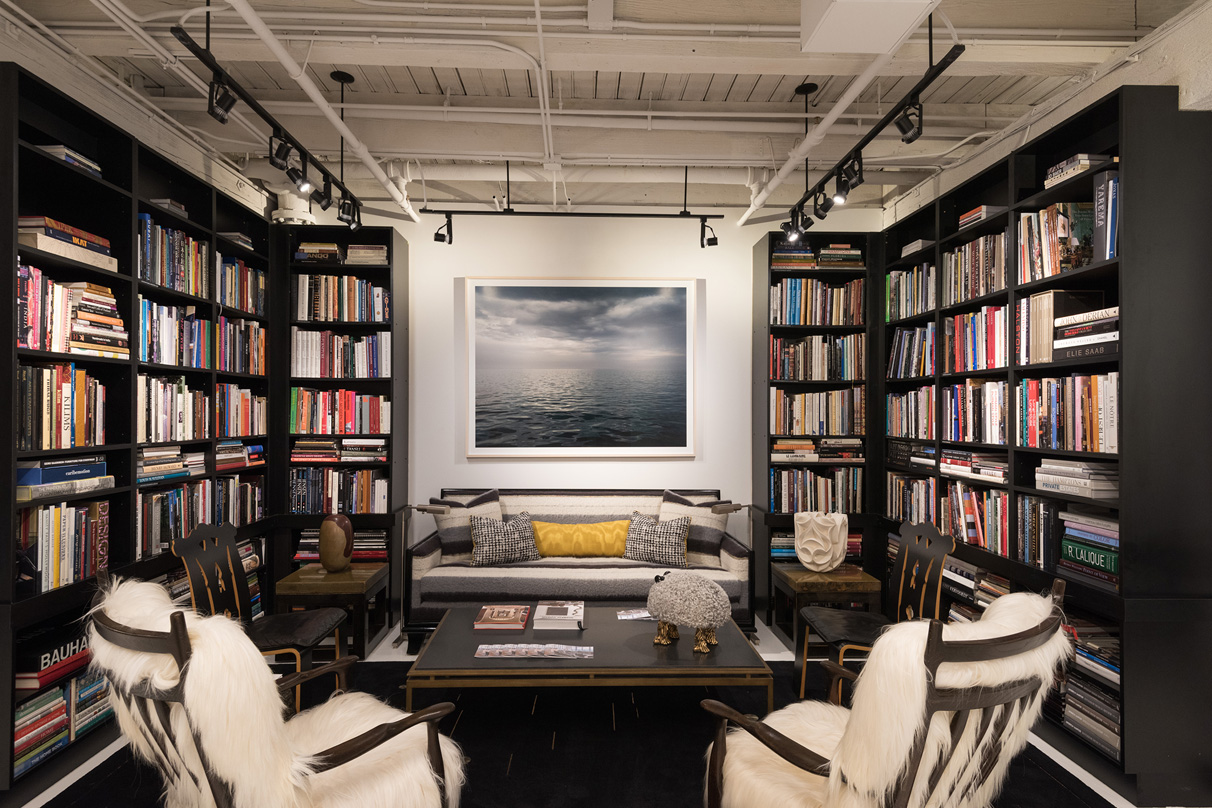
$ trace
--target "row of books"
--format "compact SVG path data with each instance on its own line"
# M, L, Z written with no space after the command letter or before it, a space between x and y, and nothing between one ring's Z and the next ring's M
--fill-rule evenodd
M368 281L349 275L325 275L299 274L294 276L293 301L294 318L301 321L378 322L389 322L391 317L389 291Z
M866 334L837 335L813 335L793 340L770 335L769 362L770 379L775 380L860 381L865 377L866 349Z
M1005 234L1000 233L980 237L943 256L942 285L942 306L949 306L1005 289L1007 284Z
M179 445L168 446L146 447L140 448L137 461L137 482L141 484L204 475L206 472L205 451L184 452Z
M168 549L173 541L185 538L198 524L211 522L215 519L214 492L213 480L205 479L196 481L181 481L169 487L136 491L136 533L138 540L135 550L136 560L156 555Z
M1069 615L1064 628L1075 638L1075 653L1059 686L1048 693L1044 703L1044 716L1059 723L1100 753L1117 762L1122 759L1122 712L1120 638L1118 627Z
M932 375L935 373L935 357L936 325L931 322L919 327L903 328L898 326L894 332L887 367L887 379L906 379Z
M264 518L265 495L265 478L263 474L242 474L238 476L220 476L215 479L215 514L214 519L216 523L229 522L237 527L255 522Z
M107 407L106 386L87 371L70 362L48 366L19 364L16 374L17 422L22 425L15 435L17 451L60 449L100 445L106 442L106 413Z
M943 440L1005 445L1008 441L1007 428L1007 414L1008 384L1004 381L984 381L976 379L968 379L960 383L943 386L941 398L942 415L941 436Z
M140 374L137 379L136 398L136 443L154 443L211 438L213 413L211 397L205 391L191 387L184 377L159 377Z
M886 393L885 434L890 437L909 438L924 440L933 440L935 436L936 418L936 388L932 384L914 390Z
M1036 487L1042 490L1053 491L1064 494L1107 500L1117 500L1119 495L1119 470L1118 463L1054 458L1044 458L1034 472Z
M864 452L863 439L856 437L823 437L818 439L804 438L776 439L771 443L771 462L796 463L820 462L829 463L864 463Z
M1016 315L1016 351L1019 364L1045 363L1072 357L1065 349L1084 343L1072 340L1094 330L1094 322L1118 317L1118 307L1103 309L1104 298L1101 291L1079 291L1049 290L1018 300ZM1101 322L1096 330L1100 333L1116 332L1114 339L1118 339L1118 327L1103 328Z
M291 375L295 377L330 378L386 378L391 376L391 332L381 332L361 337L339 334L329 331L306 331L292 326L292 357Z
M299 514L364 513L387 513L389 479L381 470L320 468L301 467L290 469L289 487L291 512Z
M1120 533L1118 520L1107 512L1076 506L1071 506L1060 513L1060 549L1057 559L1057 573L1089 585L1118 592L1120 581L1119 553L1120 547Z
M25 579L22 587L41 594L85 579L108 567L109 549L109 521L110 503L104 500L63 502L22 509L18 517L18 577Z
M187 233L155 224L150 214L139 213L139 233L138 276L141 280L183 293L205 298L210 297L210 245L206 242L196 240Z
M936 308L936 268L932 263L926 262L905 270L894 270L888 273L885 292L885 317L888 322L932 311Z
M111 288L88 282L58 283L35 267L19 263L17 289L18 348L113 358L127 358L129 354L129 336Z
M387 533L383 530L354 530L351 560L357 562L387 561L388 557L387 552ZM298 545L293 560L300 563L319 561L319 528L302 530L299 535Z
M862 511L863 495L863 469L859 467L825 469L789 468L770 468L770 509L772 513L795 513L805 511L813 511L847 513L858 513Z
M254 393L251 389L243 388L235 384L220 383L216 385L216 406L218 437L244 437L267 434L269 413L266 396Z
M216 326L216 368L221 371L259 375L264 375L266 371L266 341L267 329L261 322L238 318L230 319L220 314Z
M391 402L387 396L365 394L346 389L325 390L291 387L290 431L295 434L362 434L388 432L391 428Z
M1119 371L1113 371L1103 374L1073 374L1067 377L1050 377L1021 380L1016 389L1019 426L1019 445L1029 448L1043 448L1057 450L1117 453L1119 448Z
M771 435L865 435L865 389L860 387L814 393L792 393L772 387L770 391L770 403L769 420Z
M213 324L199 315L195 306L160 305L139 295L140 320L138 360L142 362L194 368L211 368L215 337Z
M963 477L979 482L990 484L1005 484L1008 478L1008 461L1005 455L1001 455L955 448L943 448L937 466L938 470L946 476Z
M118 260L111 255L111 246L109 240L78 228L47 217L33 215L18 217L18 245L39 250L112 272L118 272Z
M260 444L247 444L238 440L219 441L216 447L215 454L215 468L217 472L234 471L259 465L264 462L264 446Z
M1086 265L1092 260L1093 203L1056 203L1041 211L1020 213L1018 225L1019 257L1018 278L1020 284L1058 275Z
M943 319L943 373L955 373L1006 367L1009 363L1007 339L1009 325L1008 306L985 306L975 312L950 316Z
M812 278L785 278L770 287L770 324L775 325L801 325L834 326L862 325L864 321L864 279L857 279L844 284L832 284Z
M300 242L294 253L294 260L298 262L331 263L341 263L367 265L385 265L387 261L387 245L365 245L351 244L344 248L336 243Z
M221 254L216 256L218 301L223 306L262 316L266 315L266 308L268 288L268 276L264 270L251 267L245 264L243 260L235 258L224 258Z
M937 496L937 480L932 477L916 477L897 472L886 472L886 482L885 515L892 520L919 523L937 524L936 500Z
M30 697L18 704L14 712L13 741L13 776L17 779L113 716L109 699L110 687L107 679L99 671L79 670L87 663L89 656L85 647L82 661L72 669L76 671L64 685L47 689ZM22 681L18 673L17 689L21 690Z
M1009 494L1006 490L978 487L966 481L950 479L946 484L939 508L944 520L945 532L968 544L980 547L1005 557L1010 557L1009 542Z
M301 439L295 439L292 449L291 462L332 463L371 462L383 462L387 460L386 438Z
M1062 507L1053 500L1036 496L1020 495L1017 500L1017 560L1038 568L1046 568L1054 557L1059 539L1058 515Z
M958 229L962 229L969 226L991 218L1007 210L1006 206L984 205L980 205L959 215L958 222Z
M114 477L107 473L106 455L94 455L36 460L18 460L16 464L16 484L15 497L18 502L28 501L49 497L62 497L114 487Z

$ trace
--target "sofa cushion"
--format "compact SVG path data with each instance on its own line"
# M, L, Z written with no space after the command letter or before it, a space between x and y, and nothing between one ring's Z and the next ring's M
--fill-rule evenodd
M689 517L691 521L686 543L687 557L693 563L708 563L712 560L718 561L721 543L726 531L729 513L717 514L712 512L712 506L719 504L730 504L730 500L693 500L669 490L664 490L658 518L662 522L684 517Z
M690 518L686 517L660 522L636 511L632 516L627 534L624 558L670 566L683 567L687 566L686 553L686 539L690 525Z
M481 516L502 521L502 512L499 493L496 488L476 495L460 495L443 498L430 498L430 504L450 506L450 514L433 514L442 549L444 556L457 556L461 554L471 554L473 547L470 520L472 516Z
M472 565L477 566L491 566L517 562L534 561L539 559L529 515L523 512L506 521L474 515L470 517L471 532L473 544Z
M562 524L532 520L535 542L540 556L599 557L622 557L625 551L627 534L630 520L619 520L589 523Z

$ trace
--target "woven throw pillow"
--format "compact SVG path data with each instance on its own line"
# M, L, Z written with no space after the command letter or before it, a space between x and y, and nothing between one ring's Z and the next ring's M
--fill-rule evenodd
M634 511L627 533L624 558L637 561L651 562L665 566L687 567L686 552L686 541L691 521L688 516L664 522L659 522L651 517Z
M538 560L539 556L529 514L523 511L507 521L472 515L470 519L473 545L472 565L477 567Z
M430 498L430 504L450 506L450 514L433 514L444 557L445 555L471 554L473 545L470 520L471 516L477 516L501 520L502 516L499 493L498 489L492 489L467 500Z
M664 490L658 518L662 522L684 517L689 517L691 521L687 539L687 555L691 563L719 564L720 546L725 534L729 517L727 513L717 514L712 512L712 506L719 504L729 504L729 500L711 500L693 501L670 490Z
M589 557L623 557L626 547L626 539L630 522L625 520L569 524L538 521L532 521L536 546L540 556Z

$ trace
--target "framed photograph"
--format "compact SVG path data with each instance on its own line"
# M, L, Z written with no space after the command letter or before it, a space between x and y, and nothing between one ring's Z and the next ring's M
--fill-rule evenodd
M617 457L694 456L694 394L695 280L533 279L468 279L467 283L468 409L468 457Z

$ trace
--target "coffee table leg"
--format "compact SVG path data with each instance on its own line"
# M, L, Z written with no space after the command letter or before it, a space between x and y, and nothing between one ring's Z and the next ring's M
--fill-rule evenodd
M773 712L774 708L773 681L771 678L767 683L767 715Z
M406 684L405 712L412 713L412 705L413 689L411 684Z

